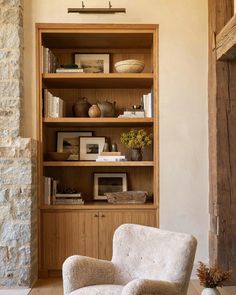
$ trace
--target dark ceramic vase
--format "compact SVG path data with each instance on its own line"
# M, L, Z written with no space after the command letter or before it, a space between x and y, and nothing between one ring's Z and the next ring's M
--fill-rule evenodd
M137 148L135 149L131 149L131 161L142 161L143 157L142 152L142 150Z
M87 100L87 98L83 97L84 98L79 98L77 102L73 105L73 112L75 117L88 117L88 111L91 106L91 105Z
M98 105L101 111L101 117L115 117L115 113L116 109L115 110L116 102L110 103L112 102L104 101L102 102L98 102Z

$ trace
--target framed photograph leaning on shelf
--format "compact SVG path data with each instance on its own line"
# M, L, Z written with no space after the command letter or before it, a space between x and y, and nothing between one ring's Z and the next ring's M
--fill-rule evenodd
M80 154L80 160L83 161L95 161L99 155L103 150L105 142L105 137L81 137L79 138Z
M127 173L94 173L94 199L97 200L106 200L107 198L104 193L118 192L122 192L127 191Z
M82 131L74 132L66 131L60 132L61 131L57 132L57 152L70 152L71 154L68 159L69 160L73 161L78 161L79 159L79 150L80 152L79 143L79 138L84 136L88 137L92 137L93 136L93 132L91 131Z
M82 68L84 73L109 73L110 71L110 55L108 54L82 54L76 53L75 56L75 64L77 64L79 68Z

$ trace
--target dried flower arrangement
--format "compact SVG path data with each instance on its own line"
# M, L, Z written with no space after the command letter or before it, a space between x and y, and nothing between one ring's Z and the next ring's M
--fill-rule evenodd
M132 149L144 149L146 146L151 145L152 141L152 134L150 134L148 135L146 131L142 129L137 130L135 129L131 129L130 131L126 133L122 133L120 139L122 144L124 144L127 148Z
M216 267L217 266L211 267L207 267L204 263L200 262L199 261L199 266L197 270L197 275L200 281L200 285L204 286L206 288L211 288L222 287L224 282L230 279L231 273L230 271L223 271Z

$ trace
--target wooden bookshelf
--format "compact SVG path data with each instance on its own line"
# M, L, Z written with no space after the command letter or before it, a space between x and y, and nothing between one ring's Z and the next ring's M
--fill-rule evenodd
M38 198L39 220L39 277L48 277L56 273L60 274L62 263L66 257L76 254L105 259L111 259L112 239L113 233L118 226L124 223L134 223L152 226L159 226L159 120L158 55L158 25L125 25L95 24L91 25L69 24L36 24L37 88L37 138L39 142L38 159ZM122 154L127 156L128 161L122 162L66 161L49 161L47 155L56 151L57 132L93 131L94 136L105 136L118 144L118 149ZM93 176L95 172L107 173L118 172L127 174L128 190L139 190L148 191L153 197L144 204L109 204L105 201L93 201ZM74 53L110 53L110 73L106 74L70 73L42 73L42 46L49 48L61 63L73 63ZM65 186L74 188L81 192L85 201L85 205L48 205L44 203L44 190L43 179L44 175L58 180ZM81 97L87 97L91 104L105 100L116 102L117 117L107 118L81 118L73 117L72 105ZM128 131L132 128L141 128L148 132L153 134L153 145L144 150L143 161L129 161L129 150L120 143L120 134ZM119 118L118 116L135 104L140 104L140 97L152 91L154 100L154 118ZM43 117L43 93L45 89L49 90L53 95L62 98L65 102L65 116L60 118L51 118ZM126 74L116 73L114 63L125 59L140 59L146 64L143 73Z

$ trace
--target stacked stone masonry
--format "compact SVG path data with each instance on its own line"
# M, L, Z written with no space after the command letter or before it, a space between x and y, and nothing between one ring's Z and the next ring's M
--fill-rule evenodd
M22 127L23 81L23 0L0 0L0 287L5 287L30 286L35 280L37 276L37 212L36 189L36 142L31 139L20 138Z

